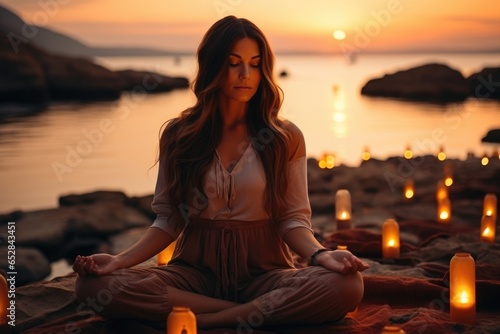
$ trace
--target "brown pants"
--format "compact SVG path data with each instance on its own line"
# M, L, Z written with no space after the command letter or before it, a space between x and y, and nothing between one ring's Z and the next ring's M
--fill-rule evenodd
M170 305L167 290L167 286L220 299L232 300L241 303L253 301L260 312L251 315L250 319L245 319L251 326L295 324L314 324L341 319L348 312L354 309L362 299L363 291L363 282L360 274L343 275L328 270L322 267L293 268L290 251L273 226L267 221L250 222L198 220L189 224L178 239L174 256L167 266L138 269L134 268L119 270L110 275L77 277L76 293L79 300L103 316L131 318L153 321L164 321L174 305Z

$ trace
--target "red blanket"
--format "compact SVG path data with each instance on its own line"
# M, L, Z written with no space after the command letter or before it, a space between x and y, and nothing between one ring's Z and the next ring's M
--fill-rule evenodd
M347 317L339 322L315 326L284 328L267 328L263 330L220 329L207 331L199 331L200 334L217 333L223 334L251 333L255 334L278 333L288 334L311 333L381 333L384 326L391 324L399 326L409 333L500 333L500 247L479 242L477 228L464 226L460 227L415 221L400 223L400 231L417 236L418 242L402 241L401 259L381 259L380 245L381 241L380 234L374 227L339 231L325 238L325 246L335 249L337 244L346 244L353 253L364 258L371 264L371 268L363 273L365 286L364 298L355 317ZM129 321L107 322L99 317L88 319L79 317L76 311L77 305L73 291L74 275L41 284L34 284L19 288L17 292L17 325L14 332L33 334L68 333L165 333L147 325ZM448 273L449 260L458 251L469 251L476 260L476 287L477 321L475 326L452 323L449 318Z

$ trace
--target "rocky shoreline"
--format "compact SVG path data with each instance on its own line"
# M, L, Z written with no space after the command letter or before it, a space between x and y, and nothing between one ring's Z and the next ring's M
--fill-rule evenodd
M372 159L364 162L358 167L339 166L332 169L320 169L315 159L308 159L308 181L310 202L313 211L312 224L320 239L337 230L334 222L335 192L339 189L348 189L351 195L353 215L352 224L353 228L369 225L372 232L381 233L372 227L379 226L388 218L394 218L400 221L422 220L436 221L435 195L437 182L443 177L443 170L445 163L453 172L454 183L449 189L449 195L452 205L452 225L478 227L480 223L483 197L488 193L493 193L500 197L500 159L492 158L487 166L482 166L479 158L440 161L434 156L419 156L408 160L402 157L392 157L384 161ZM116 253L124 249L137 240L152 223L155 216L150 207L153 196L129 197L121 191L107 191L60 196L59 207L26 212L14 211L0 215L0 252L6 252L7 222L16 222L16 248L19 285L42 280L50 274L51 262L65 259L71 264L76 254L89 254L102 251ZM410 201L403 197L403 182L410 178L415 182L415 197ZM0 269L7 270L7 256L1 256ZM408 235L402 238L413 238Z
M129 91L134 94L145 94L166 92L176 89L185 89L189 87L189 79L182 77L172 77L155 72L129 70L113 71L94 63L91 59L65 56L50 53L30 43L13 44L5 35L0 35L0 42L0 105L0 118L25 114L26 110L34 112L45 109L49 103L60 101L80 102L118 99L123 91Z
M444 64L429 63L393 73L387 74L380 78L374 78L365 83L361 90L361 95L376 97L385 97L398 98L407 100L433 102L434 103L445 103L449 102L462 101L470 97L481 99L500 99L500 67L491 67L485 68L478 72L472 74L466 78L459 71Z

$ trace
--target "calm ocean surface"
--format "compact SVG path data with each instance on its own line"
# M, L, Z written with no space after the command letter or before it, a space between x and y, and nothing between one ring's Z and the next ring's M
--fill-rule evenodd
M296 123L304 132L309 156L318 157L325 152L335 153L338 163L357 167L364 147L368 147L373 157L383 159L389 156L401 154L407 145L411 145L416 154L435 153L442 144L449 157L464 159L468 151L479 155L492 152L495 147L490 144L482 144L479 139L491 128L500 126L500 102L470 99L463 103L439 105L362 97L359 92L364 83L372 77L430 62L441 62L459 70L466 76L487 66L500 66L499 54L421 54L407 55L361 55L354 64L350 64L341 56L303 56L277 55L277 71L285 70L290 74L285 78L279 78L279 83L286 95L282 115ZM153 193L157 170L152 168L157 152L158 134L162 124L193 103L192 91L185 90L155 95L141 95L126 93L119 101L84 104L58 104L37 115L13 120L0 126L0 213L16 209L29 210L56 206L58 197L63 194L88 192L100 189L122 190L131 196ZM182 57L179 62L170 57L149 58L102 58L97 61L111 69L133 68L137 69L156 70L168 75L180 75L192 78L196 69L194 57Z

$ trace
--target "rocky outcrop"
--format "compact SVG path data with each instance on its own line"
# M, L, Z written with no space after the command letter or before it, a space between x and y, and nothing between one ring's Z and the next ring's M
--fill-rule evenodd
M483 142L496 143L500 143L500 129L491 129L493 130L489 130L485 136L480 140Z
M75 58L53 55L40 49L29 43L22 43L15 45L3 34L0 38L0 67L7 70L8 76L1 75L0 80L0 95L3 102L28 104L37 103L42 104L52 100L73 100L82 101L100 99L117 99L121 93L121 81L119 75L96 64L87 59Z
M31 52L14 53L10 48L7 38L0 36L0 103L13 102L19 102L33 104L45 104L49 98L47 86L47 80L42 66Z
M70 195L61 197L60 202L66 205L58 208L23 212L18 211L0 216L0 246L7 247L8 228L8 222L15 222L15 237L16 247L21 253L17 254L16 265L18 269L18 282L26 283L43 279L50 273L50 262L65 258L70 264L78 254L92 254L98 252L109 252L113 243L109 240L114 236L134 228L148 228L152 223L152 218L142 213L142 209L133 206L141 201L139 197L133 201L120 192L112 192L101 191L93 193L80 195ZM5 269L8 264L1 261L6 260L7 256L0 258L0 267ZM30 268L30 270L22 270L18 268Z
M371 79L362 87L361 94L368 96L392 97L411 100L438 102L460 101L466 99L469 95L470 89L467 81L460 72L449 67L443 64L426 64L424 65L390 74L386 74L381 78Z
M176 89L181 89L189 87L189 82L186 78L180 77L170 77L153 72L128 70L122 70L120 71L116 71L122 81L122 90L126 90L133 91L138 89L142 92L146 93L167 92Z
M487 98L496 99L500 99L500 66L495 68L484 68L479 72L471 75L466 79L469 83L470 87L470 95L474 97L483 99Z
M78 101L111 100L118 99L123 91L129 90L136 93L166 92L175 89L183 89L189 86L188 79L180 77L173 77L151 72L126 70L114 72L94 63L89 59L64 56L52 54L43 50L28 42L16 44L5 35L0 35L0 94L0 103L12 103L44 106L51 101Z

